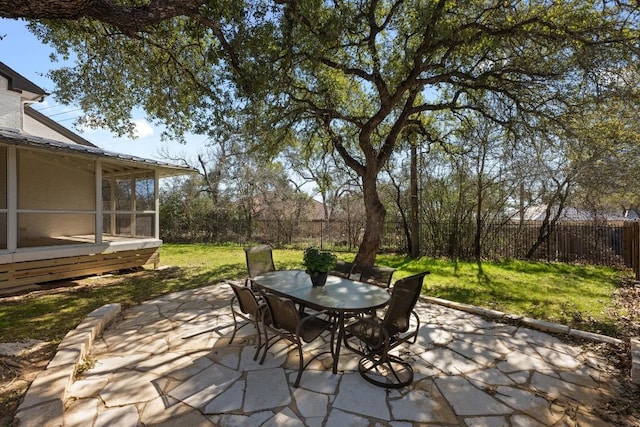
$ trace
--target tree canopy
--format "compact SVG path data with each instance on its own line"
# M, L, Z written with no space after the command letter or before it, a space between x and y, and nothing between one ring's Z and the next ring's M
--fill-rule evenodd
M521 1L385 0L315 1L278 0L190 2L83 2L85 12L72 16L48 13L21 16L42 19L32 23L32 30L65 58L74 57L75 65L51 71L60 101L81 104L89 124L108 127L120 133L131 130L131 111L141 105L150 117L165 125L170 135L179 139L188 131L219 138L241 134L246 146L269 157L295 141L326 144L361 178L366 212L366 227L356 262L373 264L380 240L385 212L377 187L380 173L409 127L417 131L423 141L438 141L443 129L430 124L471 115L482 116L515 136L514 141L528 141L531 134L553 134L559 139L576 130L578 114L604 102L637 100L638 36L639 6L617 1ZM117 14L128 7L131 11L129 23ZM104 3L111 8L104 13L94 12ZM0 2L0 14L8 7ZM573 138L587 145L587 139Z

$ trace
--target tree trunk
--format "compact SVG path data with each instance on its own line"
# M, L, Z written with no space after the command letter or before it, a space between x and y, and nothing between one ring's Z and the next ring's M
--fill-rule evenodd
M555 227L563 212L570 190L570 181L568 178L561 183L556 182L557 188L554 194L548 204L545 213L545 217L539 229L538 237L525 256L528 259L532 259L538 249L545 241L548 242L549 237L554 232ZM559 201L557 210L554 216L551 217L553 202L557 200ZM547 260L550 260L550 254L547 252Z
M411 148L410 159L410 213L411 235L409 253L412 258L416 258L420 256L420 229L419 214L418 191L418 168L417 163L418 159L417 152L417 148L416 144L412 144Z
M483 144L481 148L481 152L477 161L477 167L476 210L475 221L476 219L476 228L474 238L474 255L476 262L480 263L481 259L482 249L483 218L482 218L484 195L484 180L487 149L486 145Z
M363 175L363 192L366 215L365 229L363 239L358 252L354 261L356 265L374 265L379 247L380 248L386 211L378 196L377 185L377 176L374 172Z

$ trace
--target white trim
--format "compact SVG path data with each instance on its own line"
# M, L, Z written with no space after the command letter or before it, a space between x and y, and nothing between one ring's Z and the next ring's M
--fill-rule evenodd
M135 211L125 210L115 211L107 210L102 212L105 214L120 214L124 215L129 214L154 214L157 212L148 210L142 211ZM94 211L89 211L92 212Z
M103 225L103 216L102 175L102 164L101 160L96 160L95 163L95 232L94 230L96 244L102 244Z
M130 205L132 209L132 212L135 212L136 208L136 180L133 176L129 180L130 190L131 188L130 195ZM130 218L130 233L129 233L131 237L135 237L136 231L136 216L134 213L131 213Z
M114 242L99 244L89 244L24 248L16 250L14 253L1 253L7 251L0 251L0 264L6 264L14 262L34 261L48 259L62 258L72 256L90 255L101 253L112 253L122 251L158 247L162 246L162 241L158 239L137 239L130 242Z
M159 180L159 170L156 169L154 175L154 208L155 212L154 223L154 235L156 239L160 239L160 222L159 218L160 210L160 203Z
M19 214L27 213L25 214L86 214L95 215L97 211L93 210L76 210L70 209L72 210L62 209L18 209L15 211Z
M15 251L17 248L17 241L18 230L17 211L18 188L17 177L17 152L16 147L8 146L7 149L7 251Z
M116 225L116 217L115 213L116 209L115 193L115 181L114 177L109 179L110 185L110 234L115 235L117 230Z

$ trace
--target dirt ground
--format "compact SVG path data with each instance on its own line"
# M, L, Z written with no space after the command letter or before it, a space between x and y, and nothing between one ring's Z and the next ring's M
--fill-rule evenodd
M54 344L35 340L29 340L22 343L0 343L0 427L12 426L15 413L25 392L38 373L45 368L54 355L56 348ZM621 387L618 391L619 397L609 403L605 416L610 419L613 425L627 427L640 427L640 386L632 384L629 377L631 362L630 350L628 346L618 347L603 344L581 343L590 346L596 352L607 357L611 363L619 372ZM630 337L640 337L640 281L627 281L620 286L616 293L616 310L619 314L626 311L627 315L618 315L621 338L628 342ZM103 277L98 280L92 279L75 280L71 282L57 282L34 292L38 293L67 292L77 290L79 286L100 286L109 285L110 280L121 281L123 276L114 276L113 278ZM5 298L17 299L31 297L33 293L0 298L0 305Z

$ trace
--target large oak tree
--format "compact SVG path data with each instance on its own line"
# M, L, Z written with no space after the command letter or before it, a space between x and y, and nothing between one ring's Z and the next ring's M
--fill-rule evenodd
M639 7L619 1L530 1L376 0L326 1L263 0L258 1L160 1L78 2L80 12L65 16L33 2L11 2L12 15L6 2L0 2L0 15L44 19L32 27L42 40L53 44L64 57L74 57L75 65L52 72L60 100L81 104L90 123L123 132L130 128L131 109L140 106L178 138L189 131L219 136L242 128L246 144L271 156L299 135L314 135L309 141L328 141L346 165L361 177L366 211L366 226L356 262L372 264L380 244L385 211L378 194L378 176L397 146L404 128L418 126L440 112L461 115L472 111L504 127L534 128L540 123L555 123L555 119L611 96L634 97L637 87L626 78L637 71Z

